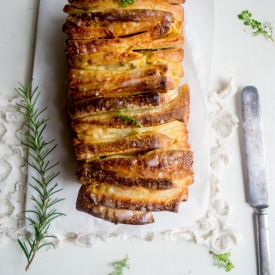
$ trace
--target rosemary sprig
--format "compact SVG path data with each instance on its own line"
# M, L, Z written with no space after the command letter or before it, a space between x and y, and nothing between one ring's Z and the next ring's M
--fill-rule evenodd
M125 114L126 115L122 114L121 110L117 109L118 114L124 122L129 122L133 125L137 126L137 127L141 128L143 127L141 123L133 118L127 114L128 112L128 107L126 107L125 110Z
M26 217L30 224L34 228L35 234L30 238L27 237L27 243L17 240L27 259L26 271L28 270L38 250L46 246L50 246L55 247L53 243L45 240L47 238L56 238L53 236L47 236L48 230L52 221L57 218L64 215L52 207L57 203L64 199L53 198L54 195L62 190L57 188L59 184L52 185L50 184L54 178L56 178L59 173L51 172L52 169L57 166L58 163L51 164L47 159L49 155L57 146L52 144L55 140L45 141L43 137L43 133L47 125L49 119L40 118L42 113L48 108L41 109L36 108L36 104L41 92L37 92L37 87L32 93L31 89L32 81L26 88L20 83L20 88L14 90L21 96L24 101L24 105L18 104L19 107L25 109L26 113L18 110L28 120L24 123L30 130L29 134L25 134L21 133L24 138L24 142L21 143L28 148L29 159L28 164L38 172L39 177L32 177L34 184L28 183L37 192L37 196L32 195L31 198L35 205L35 210L26 210L25 213L30 213L34 214L35 218L30 217Z
M228 273L229 272L235 267L230 259L230 252L222 254L218 254L212 253L218 265L218 268L222 267L223 265Z
M255 30L253 33L254 36L256 36L260 34L264 35L267 38L273 41L274 41L273 38L272 33L273 35L273 28L271 23L269 22L263 25L262 23L254 19L252 19L252 12L251 14L248 10L244 10L241 14L237 15L240 20L244 20L244 25L249 26L250 26Z
M121 6L125 7L129 4L134 4L135 0L118 0Z
M130 269L129 260L129 258L127 254L126 257L122 260L114 262L109 264L111 266L116 270L109 274L110 275L123 275L123 269L125 268Z

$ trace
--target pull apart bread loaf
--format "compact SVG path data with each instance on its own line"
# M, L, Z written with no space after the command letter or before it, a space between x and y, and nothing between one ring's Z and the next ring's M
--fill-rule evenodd
M79 162L79 169L76 173L78 181L82 184L77 199L76 208L94 216L115 223L142 225L154 222L151 211L166 211L177 212L181 202L187 200L189 185L193 183L193 154L188 143L188 133L186 127L189 115L189 85L178 86L183 75L182 63L184 55L183 49L184 39L182 34L184 10L181 5L185 0L135 0L134 4L128 4L126 8L121 5L119 0L69 0L69 5L64 6L64 12L69 15L62 29L68 36L66 51L69 69L68 74L69 101L68 112L72 120L72 127L75 132L73 140L76 158Z

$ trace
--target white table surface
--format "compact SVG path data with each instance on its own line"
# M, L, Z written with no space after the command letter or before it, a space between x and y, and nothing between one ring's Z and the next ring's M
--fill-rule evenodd
M253 85L258 88L261 99L267 166L267 177L270 194L270 214L271 248L275 260L275 202L271 194L275 194L275 186L273 182L275 175L274 163L275 156L275 42L268 41L263 36L252 37L250 27L246 27L237 17L241 11L247 9L252 12L254 17L260 21L275 21L275 1L269 0L214 0L215 14L211 15L215 18L215 36L213 54L210 73L209 91L223 89L231 76L235 78L238 88L238 93L228 108L240 118L240 92L246 85ZM28 274L43 275L49 274L68 275L80 274L85 275L107 275L112 270L107 263L122 259L129 253L131 269L125 271L124 275L162 275L166 274L185 275L211 275L224 274L225 270L217 268L213 259L206 248L190 242L168 242L164 241L150 242L140 241L136 239L129 239L125 241L116 241L98 246L90 249L81 247L71 243L57 250L42 251L36 258ZM37 17L39 1L35 0L6 1L0 0L2 10L0 18L0 93L11 95L18 82L27 83L31 80ZM233 162L226 168L222 186L223 196L234 205L230 222L240 233L243 237L244 245L233 248L231 258L236 268L229 273L241 275L246 274L257 275L255 246L253 224L253 210L246 202L245 189L245 174L243 156L242 130L240 126L228 145L233 156ZM16 242L11 241L0 248L0 275L14 275L25 274L24 268L26 263L25 259ZM204 23L200 19L200 14L204 12L202 4L210 0L188 0L192 8L196 27L201 40L207 39L208 34L204 30ZM211 62L211 57L203 56L206 62Z

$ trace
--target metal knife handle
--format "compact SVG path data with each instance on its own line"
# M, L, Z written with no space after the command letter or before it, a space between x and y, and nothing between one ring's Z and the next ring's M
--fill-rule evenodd
M268 216L267 209L257 209L256 216L257 235L258 263L258 271L259 275L272 275L271 257L270 252L269 230Z

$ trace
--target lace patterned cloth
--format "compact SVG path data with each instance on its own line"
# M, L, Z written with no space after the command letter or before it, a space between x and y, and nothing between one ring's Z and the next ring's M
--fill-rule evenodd
M231 211L231 204L223 198L220 188L222 181L222 172L225 166L230 162L231 158L227 144L238 125L238 121L237 117L226 109L226 105L228 101L236 93L237 89L233 79L230 79L228 86L223 91L210 93L208 97L209 101L216 104L219 110L209 114L209 122L213 148L210 148L210 180L211 187L209 204L205 217L198 221L192 226L169 231L148 233L138 236L140 240L153 241L161 239L172 241L189 240L199 244L207 246L209 250L215 253L224 253L230 251L233 245L238 245L242 243L241 238L236 230L230 226L229 219ZM17 112L17 103L21 102L20 97L8 98L0 93L0 208L0 247L10 239L15 240L18 238L26 235L24 221L24 215L21 213L24 208L26 191L27 170L26 159L27 156L25 147L21 145L22 137L20 133L27 133L27 128L24 124L24 117ZM58 247L66 242L73 241L79 245L88 247L92 247L102 242L109 242L116 239L126 239L130 236L119 234L108 234L107 232L85 233L77 232L67 233L61 232L50 235L56 235L55 244Z

